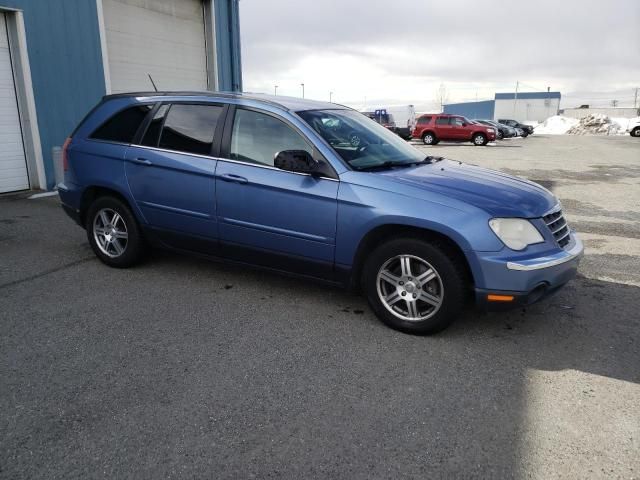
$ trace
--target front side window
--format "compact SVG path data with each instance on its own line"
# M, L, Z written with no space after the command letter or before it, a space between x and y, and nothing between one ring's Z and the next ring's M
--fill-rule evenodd
M215 129L223 109L223 106L213 105L173 104L169 109L160 136L159 147L189 153L208 155L211 153Z
M278 152L286 150L304 150L313 155L313 149L303 138L300 134L283 122L269 115L242 109L237 109L235 115L231 141L230 158L234 160L273 166L275 157Z
M114 115L91 134L90 138L99 140L131 144L138 129L148 113L152 109L153 105L138 105L125 109Z
M454 126L462 126L464 125L464 121L463 120L461 117L452 117L451 120L450 124Z
M355 170L363 170L380 167L404 165L424 161L425 155L389 130L370 120L364 115L352 110L309 110L296 113L332 146L334 151Z

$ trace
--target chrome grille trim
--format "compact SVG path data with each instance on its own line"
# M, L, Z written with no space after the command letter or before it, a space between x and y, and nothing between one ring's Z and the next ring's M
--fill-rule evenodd
M570 230L566 221L563 216L562 211L558 206L545 215L543 216L543 220L552 234L558 245L562 248L566 247L570 241Z

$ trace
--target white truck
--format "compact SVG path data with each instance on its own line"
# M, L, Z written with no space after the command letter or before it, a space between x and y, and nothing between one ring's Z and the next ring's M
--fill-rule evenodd
M384 126L406 140L409 140L416 125L416 115L414 105L404 105L402 106L376 107L375 109L362 112L380 124Z

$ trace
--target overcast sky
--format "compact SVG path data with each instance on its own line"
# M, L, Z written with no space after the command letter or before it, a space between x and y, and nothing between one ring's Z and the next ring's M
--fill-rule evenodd
M305 83L305 97L326 100L333 90L333 101L363 108L366 96L367 107L413 103L420 112L433 108L439 85L445 84L451 102L492 98L495 92L513 91L518 80L523 91L545 90L548 86L563 93L562 107L582 103L602 106L617 98L621 105L633 106L634 87L640 87L640 0L430 0L240 0L240 9L244 91L272 93L277 83L279 95L301 96L301 83Z

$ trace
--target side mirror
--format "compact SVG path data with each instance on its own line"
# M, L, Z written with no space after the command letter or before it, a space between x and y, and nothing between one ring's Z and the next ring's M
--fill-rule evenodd
M307 151L301 150L285 150L279 152L275 155L274 162L274 167L287 171L301 173L312 174L317 171L318 163Z

